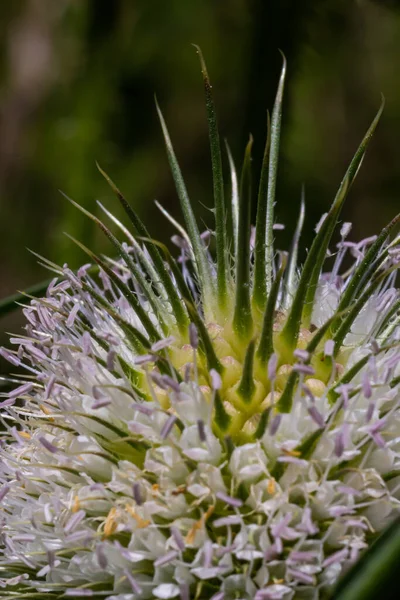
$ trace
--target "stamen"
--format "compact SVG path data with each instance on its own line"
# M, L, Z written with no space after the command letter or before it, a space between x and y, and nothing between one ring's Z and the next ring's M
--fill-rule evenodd
M166 421L163 426L161 430L160 435L162 439L166 439L169 435L171 431L177 420L176 416L172 414Z
M240 508L243 504L243 503L240 499L234 498L228 495L223 492L216 492L216 497L223 502L224 502L235 508Z
M205 442L206 441L206 437L205 426L204 421L200 420L197 420L197 426L198 430L199 438L201 442Z
M222 385L222 380L219 374L215 369L211 369L210 372L211 381L213 390L217 391L217 390L221 389Z
M155 568L163 566L170 563L171 562L176 558L178 557L178 552L174 551L170 551L163 556L154 561L154 566Z
M196 326L192 323L189 326L189 336L190 344L195 351L198 347L199 340L198 338L198 334Z

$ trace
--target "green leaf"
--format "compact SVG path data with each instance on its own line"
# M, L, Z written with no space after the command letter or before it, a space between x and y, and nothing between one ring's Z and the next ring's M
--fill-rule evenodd
M272 287L273 273L274 247L273 233L274 217L274 208L276 187L281 126L282 108L283 96L286 72L286 59L282 52L283 62L279 83L272 114L271 125L271 141L269 159L268 188L267 199L266 222L266 235L265 240L266 262L266 281L267 295Z
M379 286L387 277L391 272L400 267L396 265L388 269L378 275L374 278L369 286L351 307L346 317L342 320L341 324L333 338L335 343L334 356L337 356L340 350L346 336L350 331L352 325L369 299Z
M400 555L400 518L397 518L361 557L339 582L332 596L332 600L375 600L379 598L398 598L399 565Z
M176 188L188 233L193 249L199 276L199 281L202 291L202 296L204 304L204 309L206 313L212 312L215 294L213 281L204 246L202 242L198 228L184 181L171 141L167 127L159 106L156 101L156 106L164 137L167 154Z
M246 352L243 367L243 371L241 380L237 389L237 392L242 399L246 404L250 403L253 397L256 388L255 387L253 372L254 363L255 341L253 338L249 344Z
M215 218L216 226L215 235L216 239L217 271L217 293L219 306L222 310L226 308L228 299L227 284L229 278L228 263L228 251L225 232L226 232L226 220L224 200L224 186L221 153L219 135L216 114L212 93L212 88L204 59L200 47L196 45L194 45L199 56L203 78L205 94L206 106L209 134L213 180Z
M113 245L130 270L134 278L139 284L143 293L153 310L163 332L167 333L168 329L162 316L168 312L154 293L151 286L138 266L133 260L130 254L124 250L124 248L117 238L113 234L104 224L101 220L64 194L62 195L74 206L93 221L97 225L110 241ZM180 301L177 306L172 306L177 322L179 330L186 335L188 324L187 314L184 307Z
M127 337L127 339L132 345L136 352L140 353L149 348L150 347L150 343L140 331L122 317L106 299L105 297L98 293L84 281L81 281L82 287L88 294L92 298L98 302L116 322L124 332ZM92 329L89 321L87 329L92 334Z
M263 437L267 427L268 423L269 416L273 407L269 406L261 413L260 421L259 421L256 432L255 432L254 436L256 439L260 439Z
M160 335L143 307L140 303L135 294L118 277L107 264L107 263L96 255L83 244L68 234L66 234L68 238L78 245L87 255L99 265L107 275L115 286L128 301L140 320L143 326L148 334L151 341L156 341L160 339Z
M299 372L292 370L289 376L282 394L277 403L277 410L282 413L288 413L292 410L294 390L299 378ZM309 363L314 352L315 352L336 315L327 320L315 333L313 337L306 347L306 351L310 354L310 360L305 361L305 365Z
M395 377L389 384L391 388L393 388L399 384L400 382L400 376Z
M158 208L165 218L167 218L170 222L177 230L181 236L185 241L187 243L191 258L193 263L195 269L196 265L192 246L188 235L185 229L179 224L177 220L173 218L171 214L156 200L155 203L156 207Z
M382 96L382 102L377 114L374 119L364 137L351 162L340 186L335 200L331 209L321 227L321 235L319 251L316 253L314 266L311 277L308 282L306 297L303 312L303 319L306 327L310 326L315 295L320 275L325 258L327 249L338 220L342 207L357 174L369 144L382 114L385 102Z
M382 336L386 339L393 333L396 328L400 323L400 300L395 302L392 308L389 310L380 326L378 331L376 335L377 338Z
M305 460L309 460L317 447L319 441L320 441L321 437L325 430L323 427L316 430L310 434L297 446L296 446L295 450L300 453L299 456Z
M369 142L379 121L384 105L383 100L380 108L370 127L364 137L350 165L340 186L332 206L313 241L305 262L297 289L287 320L281 334L282 345L286 346L286 354L291 354L296 346L302 318L305 326L309 326L311 319L316 289L322 267L325 260L327 249L349 189L356 175L366 151Z
M271 129L269 113L267 119L267 135L260 177L257 205L256 225L254 255L254 278L253 301L260 311L264 310L267 296L266 271L266 235L267 215L268 193L268 179L271 137Z
M302 188L300 211L295 230L289 251L288 264L284 283L283 308L287 310L294 296L296 287L296 274L299 242L304 222L305 214L305 198L304 187Z
M342 376L327 392L327 399L332 406L336 401L340 394L334 390L344 384L350 383L359 372L367 363L369 359L372 354L369 353L354 364L349 370L345 372ZM377 353L379 354L397 346L390 345L382 345ZM397 384L396 379L393 379L389 384L392 388Z
M297 372L292 370L288 378L284 389L277 403L276 407L279 413L288 413L292 410L294 392L298 381L299 375Z
M198 331L199 337L201 342L201 346L204 352L206 358L208 370L215 369L218 373L222 373L223 367L218 358L214 346L206 328L204 321L198 313L195 307L190 301L186 301L189 314Z
M173 282L167 270L161 255L157 247L153 242L147 229L110 177L102 170L100 166L96 163L98 169L105 179L119 200L134 227L135 233L146 240L145 244L160 280L166 291L171 304L176 308L180 301Z
M327 392L327 399L332 406L336 401L340 394L334 390L344 384L350 383L358 372L366 365L370 357L370 353L358 361L347 371L344 374Z
M251 336L253 323L250 300L250 257L251 207L251 152L253 141L251 137L246 148L240 186L239 217L238 251L236 257L236 293L234 314L233 321L233 327L239 337L247 339Z
M266 364L274 351L273 342L273 336L274 314L281 281L286 267L286 255L283 254L280 268L273 283L267 302L264 315L260 342L257 351L257 356L262 363Z
M201 342L201 346L206 358L208 370L215 369L218 373L222 373L223 367L216 354L214 346L206 328L204 320L199 313L194 303L193 298L180 270L176 262L171 255L167 247L160 242L154 242L157 246L161 248L170 266L176 281L177 286L181 294L184 301L190 317L196 326L198 331Z
M366 253L363 259L357 267L354 272L341 298L337 309L339 312L348 307L355 297L362 281L368 278L368 274L372 271L376 271L377 267L381 264L387 254L383 251L379 256L379 253L386 240L399 223L400 219L400 213L384 228ZM331 328L330 335L336 331L340 325L340 321L336 319Z
M165 288L158 273L154 266L154 264L137 240L127 228L108 210L98 200L97 202L98 206L113 223L122 231L129 241L130 244L134 250L137 261L141 266L143 271L148 276L148 280L151 281L157 291L159 296L164 300L168 300L169 298Z
M215 423L219 429L223 432L228 429L231 422L231 418L226 411L223 405L220 395L218 391L216 391L215 394L214 406L215 410L215 415L214 417Z
M237 256L238 248L239 215L239 199L238 182L236 170L232 155L229 147L226 142L226 146L229 164L231 177L231 201L230 210L228 214L231 219L231 223L233 242L233 253L235 257Z

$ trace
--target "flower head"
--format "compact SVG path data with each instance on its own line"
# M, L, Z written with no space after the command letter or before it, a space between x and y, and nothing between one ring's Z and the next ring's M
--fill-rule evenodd
M130 232L103 209L126 238L123 243L97 218L81 209L101 227L119 253L119 259L100 258L78 242L92 261L76 271L44 261L56 275L45 296L24 308L27 324L25 333L10 339L16 350L0 350L4 358L25 369L26 377L15 377L16 388L1 399L1 419L6 431L0 449L0 582L3 598L90 598L116 600L191 598L278 600L323 597L348 567L400 510L399 294L394 282L399 256L398 237L391 241L399 216L376 237L357 243L348 241L350 224L343 224L327 273L323 269L339 213L381 114L380 110L358 149L330 210L319 225L303 268L297 268L297 251L304 215L303 202L290 253L276 258L273 243L273 212L285 65L281 76L260 178L257 219L253 237L250 222L250 140L245 156L239 187L231 157L232 202L225 202L218 134L208 75L201 56L210 134L215 206L215 259L208 247L209 236L200 234L162 114L160 119L185 222L173 240L180 250L175 261L165 246L155 241L111 180L103 173L125 208L133 226ZM351 257L353 263L344 270L343 261Z

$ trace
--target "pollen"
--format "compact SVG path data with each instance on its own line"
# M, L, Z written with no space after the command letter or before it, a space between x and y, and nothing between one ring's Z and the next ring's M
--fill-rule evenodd
M275 493L276 489L276 481L274 478L270 478L267 485L267 490L269 495L273 495Z
M125 504L125 508L129 515L133 517L135 520L139 529L148 527L151 523L151 521L147 519L143 519L140 515L138 515L133 506L129 504Z
M105 520L104 525L104 530L103 528L105 538L109 537L114 534L118 526L117 517L117 509L116 507L112 507L109 512Z
M80 500L78 496L76 495L73 502L72 509L71 509L73 513L79 512L78 511L81 507Z

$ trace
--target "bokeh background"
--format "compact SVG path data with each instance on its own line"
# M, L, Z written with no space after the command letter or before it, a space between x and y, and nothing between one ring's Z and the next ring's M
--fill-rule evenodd
M178 203L168 167L154 105L155 93L165 114L190 193L200 219L212 226L210 164L201 75L192 42L202 46L212 80L222 136L228 140L238 165L250 131L255 138L253 168L257 177L266 129L266 110L272 107L281 64L280 48L289 60L277 198L277 219L287 225L277 241L284 248L288 243L298 211L301 186L305 185L308 212L302 247L308 246L316 222L330 204L347 164L379 106L381 91L387 99L382 121L344 211L344 220L354 221L353 236L356 240L376 232L398 211L400 187L400 9L397 2L380 0L16 0L0 2L0 298L48 277L27 247L57 262L78 266L86 257L62 234L65 230L99 252L110 248L92 224L62 198L59 189L96 213L96 198L121 217L119 206L95 166L96 159L113 178L155 234L165 241L174 233L153 204L156 198L179 219ZM17 312L0 320L0 332L19 329L20 319Z

